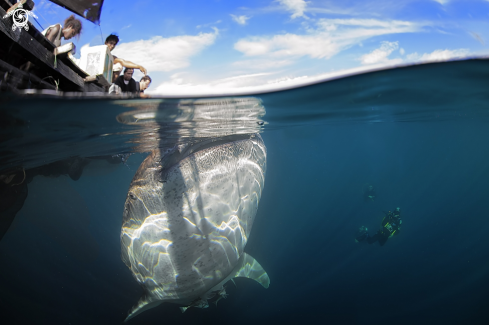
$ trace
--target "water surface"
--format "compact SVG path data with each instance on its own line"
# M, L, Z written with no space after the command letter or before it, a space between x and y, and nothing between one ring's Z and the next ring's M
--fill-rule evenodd
M260 132L268 149L268 166L263 194L253 228L245 251L257 259L269 274L271 283L267 290L249 279L236 279L236 287L228 285L229 298L205 309L192 308L182 314L176 305L164 304L132 319L130 324L159 324L169 322L186 324L311 323L340 324L486 324L489 319L489 236L489 221L486 209L489 192L489 126L489 61L471 60L414 66L368 73L272 93L214 98L127 100L1 95L2 134L0 170L4 173L16 168L35 170L58 161L83 158L84 167L78 181L66 174L33 177L28 184L28 197L0 242L1 271L0 310L9 324L120 324L143 292L120 259L120 233L122 212L130 181L150 149L171 147L183 142L210 137ZM355 231L364 224L373 233L379 226L384 212L399 206L402 210L402 231L383 246L354 243ZM375 186L377 198L365 201L362 193L367 184Z

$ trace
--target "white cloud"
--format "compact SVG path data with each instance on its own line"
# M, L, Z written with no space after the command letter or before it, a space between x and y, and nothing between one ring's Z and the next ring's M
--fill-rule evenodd
M360 58L362 64L373 64L377 63L386 62L388 61L388 57L391 53L399 48L398 42L389 42L385 41L381 43L381 47L378 49L376 49L370 53L364 55Z
M399 52L402 56L403 55L405 54L405 50L402 48L400 48Z
M469 56L469 51L465 49L457 49L455 50L438 50L420 55L416 53L410 54L406 56L406 60L399 59L381 60L375 64L365 65L349 69L336 71L309 76L307 75L281 75L282 72L254 73L241 75L202 82L192 82L192 77L187 73L179 73L175 74L171 77L171 81L160 84L156 87L149 90L150 94L170 97L206 95L235 95L256 94L273 91L288 89L313 83L330 80L381 69L396 67L402 64L411 64L421 62L437 61L463 58ZM385 42L387 51L398 46L396 41L393 43ZM242 61L235 65L245 65L247 61ZM249 60L250 64L253 60Z
M449 50L447 49L443 50L439 49L429 53L424 53L423 55L419 55L417 52L407 55L407 60L413 62L427 62L440 61L444 61L452 59L459 59L464 58L469 56L470 52L468 49L461 49Z
M184 82L178 75L170 81L159 85L154 89L150 91L148 89L148 94L155 95L161 95L171 97L175 97L189 95L215 95L248 94L262 91L279 89L285 87L302 83L309 78L305 76L294 77L290 76L278 77L271 73L258 73L254 74L248 74L215 80L207 83L198 83Z
M451 0L432 0L439 3L442 5L448 4L447 3Z
M248 74L214 80L206 83L194 83L190 81L191 77L187 76L187 81L185 81L181 74L176 74L171 76L171 81L162 83L152 90L148 90L148 94L153 94L169 96L177 96L193 94L193 95L212 94L218 95L221 94L228 94L245 89L255 89L257 84L262 85L264 81L263 78L272 74L273 73L256 73L254 74Z
M159 35L148 40L141 40L127 43L123 43L117 46L112 53L117 56L141 65L145 67L149 73L155 71L170 71L186 67L190 65L190 58L215 42L218 34L218 29L214 28L214 33L200 33L194 37L189 35L164 38Z
M247 56L265 56L276 58L296 58L304 56L320 59L327 59L345 49L366 39L376 36L388 34L403 33L413 32L419 30L420 26L414 23L403 21L384 21L372 19L321 19L316 22L316 27L308 30L308 34L303 35L291 34L284 34L272 36L260 36L242 39L235 43L234 48Z
M247 21L252 17L245 16L247 15L237 16L232 14L230 15L235 22L241 25L246 25Z
M225 96L232 95L256 94L266 92L288 89L313 83L329 80L380 69L388 67L384 64L379 64L375 65L362 66L350 69L319 74L312 76L303 75L301 76L279 76L275 73L261 73L241 75L233 77L215 80L205 83L193 83L189 81L184 82L182 74L175 74L170 82L166 82L148 90L148 94L170 97L177 97L205 95ZM388 65L392 67L396 65L391 60Z
M241 40L234 44L234 48L248 56L270 55L274 57L299 57L308 55L313 58L328 58L340 51L337 44L336 44L330 39L319 36L288 34L277 35L270 38L260 37L252 38L248 40Z
M299 17L305 17L304 12L306 8L308 2L307 2L303 0L275 0L278 2L286 8L286 10L292 12L291 18L293 19Z

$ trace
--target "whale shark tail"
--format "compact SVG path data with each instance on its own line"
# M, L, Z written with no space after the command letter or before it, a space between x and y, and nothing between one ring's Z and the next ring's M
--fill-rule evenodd
M237 265L233 270L233 277L243 277L247 278L252 279L261 284L265 288L269 288L270 280L268 275L261 265L252 257L244 252Z
M125 322L126 322L137 315L145 311L155 307L162 303L162 301L160 300L156 300L152 299L146 295L144 295L138 302L135 306L133 306L129 314L124 321Z
M241 277L248 278L254 280L260 284L265 288L269 288L270 281L269 276L263 268L254 258L247 254L243 253L237 264L231 272L232 273L214 288L209 291L213 291L215 288L222 287L224 283L234 278ZM144 295L131 310L124 322L126 322L130 319L147 310L156 307L164 301ZM180 307L181 312L183 313L190 307L208 308L208 304L200 306L192 305L184 307ZM227 294L220 295L223 298L227 297ZM218 299L215 303L217 304Z

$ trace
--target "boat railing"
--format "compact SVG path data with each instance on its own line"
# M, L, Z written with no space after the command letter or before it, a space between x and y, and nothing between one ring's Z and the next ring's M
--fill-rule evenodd
M12 17L3 18L11 4L5 0L0 0L0 45L0 85L2 89L12 90L29 89L49 89L58 91L79 92L103 92L107 90L108 82L96 76L90 76L80 68L77 65L71 54L75 45L69 43L64 45L57 52L55 47L33 24L28 23L28 30L19 27L13 28L13 21ZM23 71L19 67L30 61L35 67L34 72ZM32 1L28 0L24 5L25 10L33 7Z

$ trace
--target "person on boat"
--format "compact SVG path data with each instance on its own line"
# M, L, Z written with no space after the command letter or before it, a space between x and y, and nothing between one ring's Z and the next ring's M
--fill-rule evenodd
M382 220L380 229L374 236L370 236L367 228L363 226L358 229L357 235L355 239L356 242L361 242L365 240L369 245L378 241L381 247L383 246L389 238L400 233L400 228L402 221L400 215L400 209L398 206L393 212L389 211Z
M45 37L57 47L61 46L61 38L68 40L72 38L81 34L82 28L82 22L74 17L74 15L69 16L64 22L63 27L59 24L52 25L45 29L42 33Z
M127 60L125 60L114 55L113 54L114 62L112 83L119 77L123 67L127 68L138 69L145 75L147 74L147 70L142 66ZM105 43L111 52L114 50L119 41L119 36L112 34L106 38Z
M64 21L64 25L63 27L59 24L52 25L45 29L42 33L47 39L57 47L61 46L61 38L68 40L72 38L81 34L82 28L82 22L74 17L73 14ZM20 69L27 72L31 71L35 69L35 65L30 61L28 61L19 66ZM56 48L54 53L56 54Z
M145 98L145 97L149 97L149 95L143 93L148 88L152 81L150 77L151 76L146 75L144 76L143 76L137 84L138 84L139 94L139 96Z
M139 89L138 84L132 77L135 69L129 68L125 68L124 74L118 77L111 86L109 90L109 94L115 94L128 93L139 94Z

